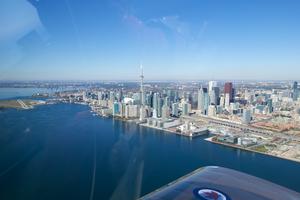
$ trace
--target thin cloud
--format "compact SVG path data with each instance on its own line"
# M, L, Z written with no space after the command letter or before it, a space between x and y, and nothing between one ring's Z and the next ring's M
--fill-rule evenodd
M0 63L2 67L1 71L1 75L3 76L5 69L9 68L18 63L22 58L24 53L23 50L18 43L21 40L29 34L35 32L38 37L43 41L47 41L49 36L46 30L39 17L37 9L31 4L25 0L17 0L13 1L7 0L5 1L0 1L0 27L2 27L0 30Z

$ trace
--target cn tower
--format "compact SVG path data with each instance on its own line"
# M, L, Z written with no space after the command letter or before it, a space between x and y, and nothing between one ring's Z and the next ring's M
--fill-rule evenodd
M144 106L144 102L145 104L144 99L144 95L143 80L144 82L143 67L141 63L140 67L141 71L140 79L141 81L140 86L141 100L141 105Z

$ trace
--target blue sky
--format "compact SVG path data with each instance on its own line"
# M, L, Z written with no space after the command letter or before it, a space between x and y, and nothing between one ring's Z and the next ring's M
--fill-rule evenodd
M163 80L240 79L299 79L300 75L300 1L296 0L178 0L153 0L149 1L135 0L19 0L0 0L0 57L0 80L21 80L134 80L138 77L140 63L144 65L145 78L149 80Z

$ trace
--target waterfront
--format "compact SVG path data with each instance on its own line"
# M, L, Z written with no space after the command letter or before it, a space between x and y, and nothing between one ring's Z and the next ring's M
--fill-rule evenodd
M93 116L87 106L71 104L57 104L38 107L32 110L22 110L6 109L0 112L0 119L1 123L0 130L0 199L7 199L120 199L133 198L140 193L142 195L152 191L169 182L202 166L217 165L239 170L274 182L300 192L300 167L299 163L209 143L201 137L193 139L183 137L158 130L139 126L134 123Z

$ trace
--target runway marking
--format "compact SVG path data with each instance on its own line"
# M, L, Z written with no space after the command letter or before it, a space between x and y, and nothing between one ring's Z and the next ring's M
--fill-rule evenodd
M21 106L23 109L29 109L33 107L31 106L29 106L25 104L22 100L18 99L17 100L17 101Z

